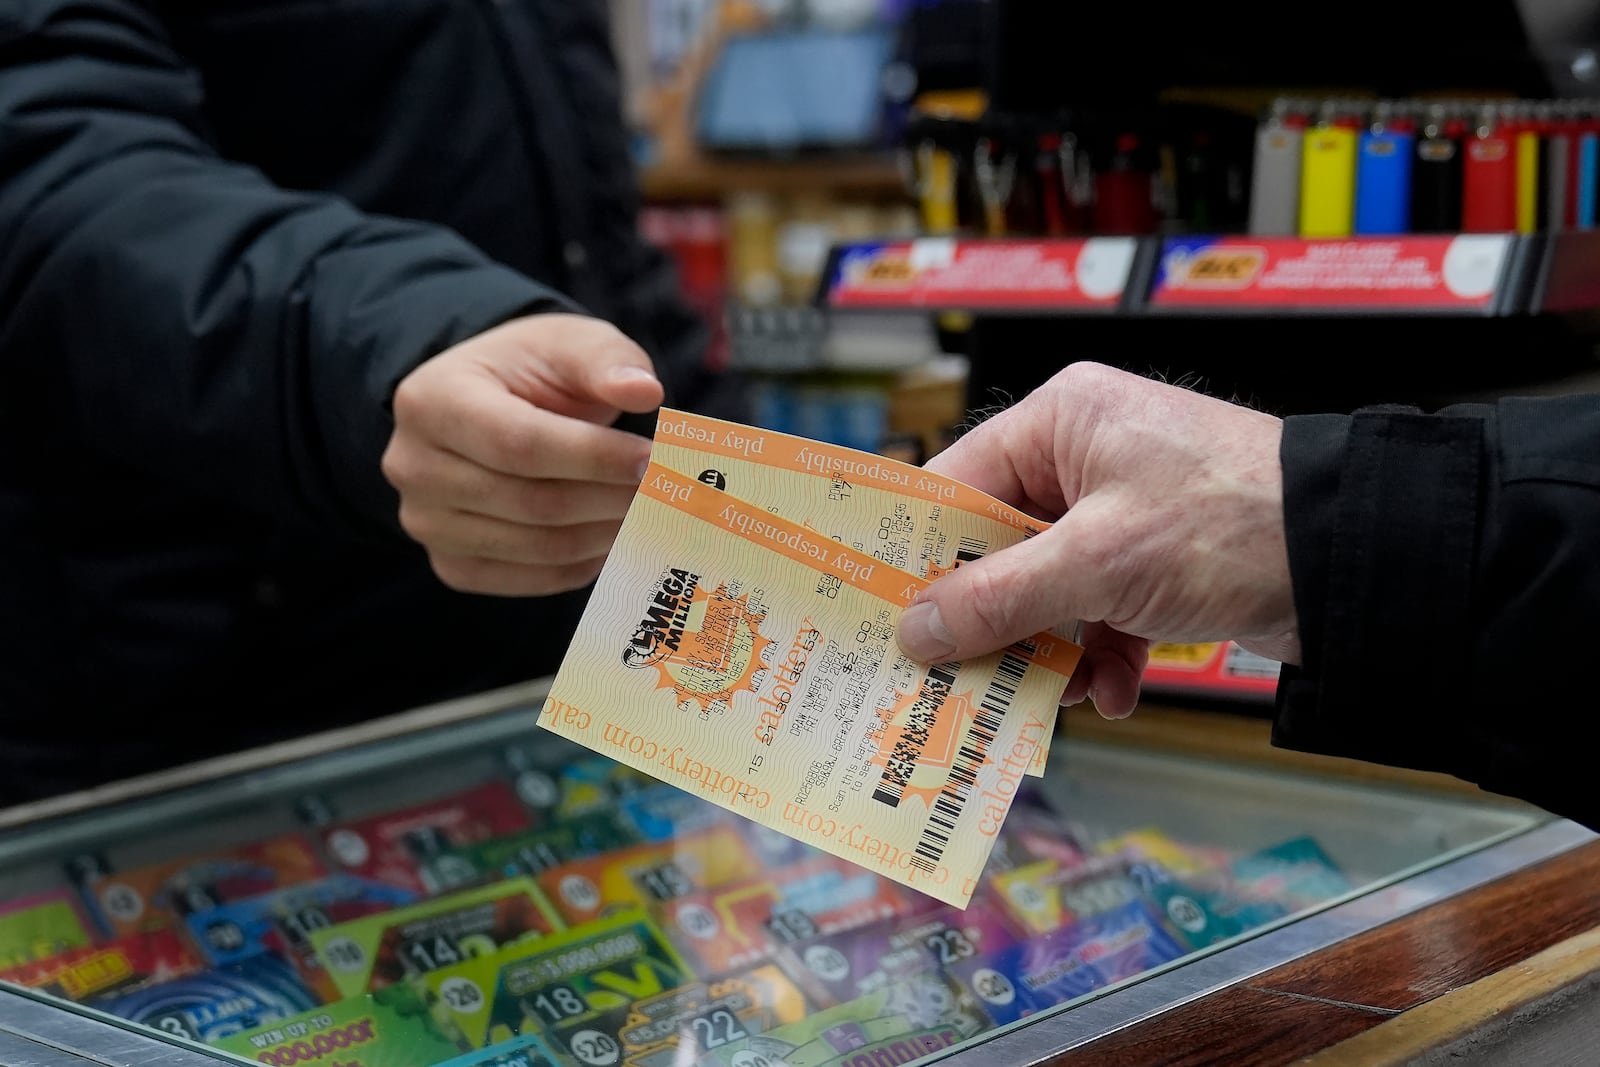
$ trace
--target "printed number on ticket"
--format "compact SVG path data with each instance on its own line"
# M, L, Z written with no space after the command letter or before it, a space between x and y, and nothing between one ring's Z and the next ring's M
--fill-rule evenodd
M956 906L966 905L1027 768L1046 735L1057 700L1082 650L1070 642L1044 636L968 662L922 665L897 653L894 622L926 581L688 476L651 464L543 709L541 726L765 824Z
M868 554L900 570L931 580L995 551L1020 543L1048 526L963 483L917 467L840 446L667 409L659 417L653 461ZM1028 773L1042 775L1051 745L1043 743ZM1046 735L1053 738L1055 710Z

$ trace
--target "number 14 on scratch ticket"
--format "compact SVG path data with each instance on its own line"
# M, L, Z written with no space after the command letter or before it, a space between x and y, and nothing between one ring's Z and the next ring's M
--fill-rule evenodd
M541 726L759 822L958 907L966 906L1028 767L1049 735L1056 705L1082 650L1061 638L1044 635L991 655L956 663L920 664L900 654L893 638L899 614L928 582L660 464L651 463L544 706Z

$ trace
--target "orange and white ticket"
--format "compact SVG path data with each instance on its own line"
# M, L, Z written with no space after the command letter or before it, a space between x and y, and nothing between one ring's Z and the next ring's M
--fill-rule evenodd
M965 907L1038 746L1081 649L1049 636L962 663L920 664L898 653L894 640L896 619L927 581L699 480L652 462L541 713L541 726L759 822L959 907Z
M659 418L652 458L655 462L723 490L744 501L797 522L907 572L932 580L967 562L1018 543L1049 527L992 497L938 473L855 450L668 409ZM1042 743L1028 774L1041 775L1051 746Z

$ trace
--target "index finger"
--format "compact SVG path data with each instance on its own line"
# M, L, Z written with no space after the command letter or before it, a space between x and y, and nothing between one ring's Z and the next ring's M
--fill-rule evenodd
M651 452L651 441L635 434L542 409L485 379L461 383L423 421L436 442L466 459L499 473L525 478L555 479L633 486L639 483Z
M1053 473L1032 440L1039 413L1029 409L1039 406L1030 398L1026 398L1016 406L980 424L926 463L927 468L976 488L1006 504L1050 522L1066 510L1066 503Z

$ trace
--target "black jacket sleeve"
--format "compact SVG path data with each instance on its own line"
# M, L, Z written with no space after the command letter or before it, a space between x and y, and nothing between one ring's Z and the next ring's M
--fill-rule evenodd
M1576 396L1454 407L1432 416L1402 409L1370 409L1348 416L1293 417L1286 420L1282 445L1288 547L1303 648L1303 666L1285 669L1279 688L1274 742L1281 746L1419 769L1442 771L1600 828L1600 797L1592 783L1596 734L1592 722L1600 685L1593 655L1600 642L1600 396Z
M389 397L403 374L448 345L520 313L556 305L557 295L496 264L448 230L363 214L336 197L284 191L255 170L220 159L201 128L202 85L171 44L161 20L140 0L20 0L0 6L0 383L15 402L22 392L64 398L73 437L118 460L214 497L350 534L398 532L392 495L378 467L390 430Z

